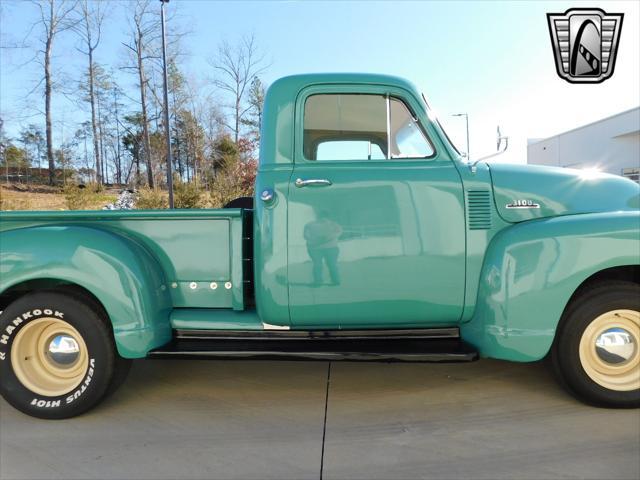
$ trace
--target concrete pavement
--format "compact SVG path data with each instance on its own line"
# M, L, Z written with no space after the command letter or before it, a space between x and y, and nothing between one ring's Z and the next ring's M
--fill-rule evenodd
M29 418L0 400L0 479L103 478L158 479L180 478L289 479L320 478L321 467L324 479L455 478L564 478L623 479L640 478L640 412L636 410L607 410L583 406L560 389L542 364L516 364L486 360L470 364L415 364L331 363L325 428L328 362L211 361L137 360L126 383L112 397L84 416L64 421L46 421Z

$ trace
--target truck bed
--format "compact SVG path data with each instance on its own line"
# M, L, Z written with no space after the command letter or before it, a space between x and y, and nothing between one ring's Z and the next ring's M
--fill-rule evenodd
M41 226L63 228L71 226L78 226L109 231L122 236L143 246L157 261L165 274L164 288L169 289L174 308L231 308L242 311L245 307L244 265L251 262L243 262L244 228L249 212L239 209L209 209L205 210L63 211L59 212L3 212L0 216L0 232Z

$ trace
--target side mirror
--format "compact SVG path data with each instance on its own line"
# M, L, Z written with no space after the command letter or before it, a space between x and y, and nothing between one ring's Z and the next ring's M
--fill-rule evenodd
M508 147L508 143L509 137L505 136L502 135L500 129L499 124L497 127L497 146L496 148L499 153L503 153ZM503 142L504 140L504 148L501 152L500 149Z
M509 137L502 135L501 131L499 126L497 126L497 143L496 147L498 151L497 152L480 158L476 160L472 163L470 163L470 169L472 173L475 173L477 169L476 167L479 162L499 155L503 153L507 150ZM504 148L500 149L504 142Z

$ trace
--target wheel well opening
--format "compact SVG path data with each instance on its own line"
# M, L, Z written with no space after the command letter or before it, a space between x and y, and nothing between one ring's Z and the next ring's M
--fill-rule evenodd
M584 294L599 284L614 281L625 281L640 284L640 265L628 265L608 268L595 273L583 281L574 292L565 306L561 317L556 329L554 336L554 346L558 340L558 332L571 306L577 300Z
M583 291L587 288L593 287L596 283L600 283L610 281L625 281L640 284L640 265L630 265L628 266L624 266L614 267L599 271L586 279L578 288L574 294L575 296Z
M29 293L45 290L63 293L73 296L77 299L87 303L108 321L109 317L106 310L98 298L85 288L76 284L56 279L45 279L38 279L30 280L14 285L0 294L0 312L4 310L10 304L21 297ZM112 323L108 322L109 326Z
M567 303L564 310L565 314L571 304L579 297L598 284L614 281L625 281L640 284L640 265L628 265L608 268L595 273L583 281L573 294Z

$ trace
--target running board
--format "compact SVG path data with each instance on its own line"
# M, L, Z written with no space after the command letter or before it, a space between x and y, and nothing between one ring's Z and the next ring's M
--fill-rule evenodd
M420 362L467 362L479 359L477 351L460 339L450 338L412 340L396 339L364 339L360 340L331 338L309 340L281 339L272 339L268 341L249 339L191 339L179 338L160 348L148 353L149 358L200 358L271 359L292 360L297 359L310 360L385 361Z
M225 330L185 330L181 329L175 330L175 340L254 340L324 340L328 339L355 340L382 339L386 340L419 339L459 339L459 328L431 328L429 329L420 329L342 330Z

